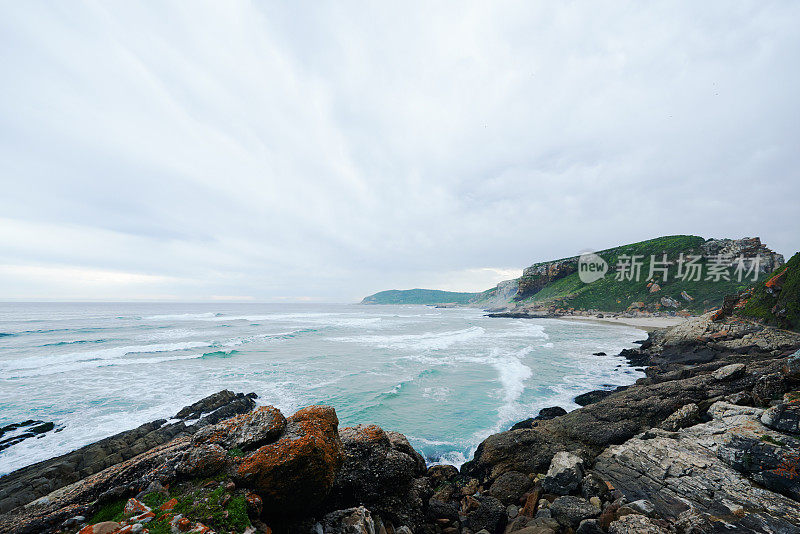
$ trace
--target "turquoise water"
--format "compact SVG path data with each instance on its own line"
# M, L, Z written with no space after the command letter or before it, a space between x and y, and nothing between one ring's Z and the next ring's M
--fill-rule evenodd
M223 388L260 395L259 403L276 405L287 415L308 404L334 405L342 424L373 423L404 433L429 462L463 463L483 438L552 405L574 408L573 396L592 389L631 383L643 374L626 366L623 358L591 356L595 351L616 354L646 334L635 328L551 319L530 320L486 318L478 309L442 309L420 306L229 304L104 304L0 303L0 426L32 418L57 422L64 430L24 442L0 453L0 474L65 452L145 422L174 415L181 407Z

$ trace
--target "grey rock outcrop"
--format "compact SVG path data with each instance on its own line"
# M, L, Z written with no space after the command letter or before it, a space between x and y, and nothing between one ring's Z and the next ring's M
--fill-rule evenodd
M631 501L646 498L653 503L655 512L666 519L677 520L681 513L690 510L709 521L744 531L761 532L794 532L800 530L800 503L773 491L754 485L751 481L768 482L777 490L776 480L782 473L779 467L761 469L758 463L779 458L792 462L792 450L796 454L797 449L773 444L761 438L785 443L786 437L763 426L759 420L763 410L717 402L708 411L711 421L684 429L676 433L651 430L618 446L611 447L598 456L594 469ZM791 483L794 479L789 475L782 479Z

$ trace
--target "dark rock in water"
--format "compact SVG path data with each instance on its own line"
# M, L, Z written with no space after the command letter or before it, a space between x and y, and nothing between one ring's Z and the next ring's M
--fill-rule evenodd
M603 390L595 390L576 396L574 400L575 403L581 406L586 406L598 402L603 399L616 392L623 391L630 386L619 386L613 389Z
M223 390L181 409L174 418L188 421L200 419L194 424L198 427L215 424L230 417L250 411L255 407L254 399L259 397L253 392L246 395L227 390Z
M427 470L422 456L412 448L404 436L395 432L387 432L372 424L339 429L345 459L335 479L333 489L324 507L328 509L340 509L362 504L381 517L399 525L407 525L415 530L425 519L424 508L432 493L426 474Z
M474 497L480 502L478 508L472 511L467 514L466 524L468 528L475 532L485 529L491 534L500 534L506 526L508 518L507 519L506 508L500 501L493 497L487 496Z
M520 499L528 490L532 486L532 481L527 475L513 471L509 471L499 476L492 484L488 492L492 496L498 499L505 504L518 504Z
M595 356L604 356L608 355L604 352L597 352L592 354Z
M0 451L4 450L25 440L32 437L39 437L45 433L54 429L56 425L52 422L47 422L36 420L28 420L23 422L10 424L0 428L0 438L10 432L15 434L0 441ZM57 432L64 428L60 427Z
M573 496L562 496L554 500L550 507L553 518L563 527L568 528L577 528L580 523L586 519L595 518L600 515L601 511L586 500L581 497Z
M556 406L554 407L542 408L537 416L518 422L511 427L511 430L526 428L531 428L534 422L539 421L549 420L568 413L564 408Z

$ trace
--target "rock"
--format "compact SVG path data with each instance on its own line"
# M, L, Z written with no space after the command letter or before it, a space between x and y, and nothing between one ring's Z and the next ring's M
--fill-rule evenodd
M449 481L456 477L459 473L458 468L453 465L442 464L438 465L435 465L428 468L427 475L433 488L436 488L444 482Z
M543 482L543 488L545 492L561 495L566 495L576 490L584 478L583 469L583 461L580 457L568 452L559 452L554 455L547 473Z
M792 379L796 379L800 378L800 349L787 358L786 362L782 371L787 378Z
M107 521L85 526L79 532L79 534L112 534L118 531L122 528L122 525L119 523L111 521Z
M764 411L760 419L764 425L780 432L793 433L795 434L800 433L800 403L795 403L789 404L781 403Z
M768 406L772 400L781 399L786 390L786 380L780 373L772 373L759 377L752 391L752 395L757 404L764 406Z
M342 510L338 510L325 515L320 523L323 534L376 534L375 525L371 512L362 506ZM401 532L397 529L396 533Z
M640 515L627 515L611 523L609 529L609 534L668 534L668 531L664 529L647 517Z
M124 515L128 517L137 515L151 511L150 508L140 501L134 498L130 498L126 503L123 510Z
M507 504L511 504L519 502L520 498L531 486L531 481L527 475L514 471L509 471L499 476L492 484L488 493L502 502Z
M646 498L653 504L655 514L674 521L681 512L690 508L707 518L724 518L732 530L762 532L790 532L800 530L800 503L773 491L765 491L764 486L789 495L800 481L800 477L792 478L789 474L793 468L785 454L799 446L799 442L768 429L760 423L761 409L717 402L708 409L709 421L674 432L655 430L607 449L597 457L594 470L632 501ZM774 444L761 438L781 441L784 445ZM788 462L782 472L780 465L784 460Z
M594 496L588 499L591 505L592 504L596 509L600 510L602 506L602 502L600 498L596 496Z
M262 497L265 510L287 513L299 513L310 510L323 501L333 486L335 476L343 460L342 445L338 431L338 419L333 408L325 406L310 406L299 411L287 419L284 434L275 442L262 446L253 452L240 458L234 456L232 474L237 485L251 489Z
M739 377L743 375L745 370L745 365L740 363L736 363L722 367L713 372L712 375L716 380L731 380Z
M655 508L653 504L648 500L644 499L640 499L629 503L625 505L635 512L644 515L648 516L652 516L655 512Z
M395 524L406 525L416 531L424 521L425 515L424 508L432 494L424 458L412 448L404 436L395 432L386 432L376 425L342 428L339 432L341 438L344 461L335 479L331 495L324 507L328 509L341 509L363 504L384 520L389 519ZM443 467L440 472L453 471Z
M575 531L575 534L605 534L605 532L599 525L597 519L586 519L581 521L578 527Z
M446 519L454 522L459 520L459 508L455 503L447 502L443 502L434 498L430 498L428 505L427 516L430 520L435 521L439 519Z
M543 408L536 417L526 419L515 424L511 428L511 430L526 428L531 428L534 422L549 420L567 413L569 413L561 407L556 406L556 407Z
M529 517L534 516L540 499L541 493L541 487L537 485L528 495L522 508L519 512L519 514Z
M655 283L653 283L650 287L649 293L654 293L660 291L661 288L659 284Z
M478 508L468 513L466 517L466 526L475 532L485 529L491 534L501 534L507 523L507 519L506 510L502 503L494 497L488 496L480 496L475 498L479 503Z
M262 446L276 441L283 432L286 426L286 419L277 408L270 406L262 406L253 411L233 417L212 426L206 426L195 434L192 441L194 445L217 444L227 450L237 448L243 451L250 451Z
M588 500L595 496L602 500L606 500L609 492L607 484L603 481L601 477L595 473L591 472L585 476L581 483L581 495Z
M207 444L205 445L193 447L186 455L177 468L178 472L184 476L195 477L205 477L213 475L224 469L228 464L228 456L224 448L217 444Z
M659 427L668 431L675 431L692 425L698 421L700 411L697 404L691 403L684 406L667 418Z
M678 308L681 304L676 300L670 297L665 296L660 299L661 306L673 308Z
M586 519L595 518L600 514L600 510L581 497L571 496L562 496L554 500L550 508L553 517L562 527L577 528L581 521Z

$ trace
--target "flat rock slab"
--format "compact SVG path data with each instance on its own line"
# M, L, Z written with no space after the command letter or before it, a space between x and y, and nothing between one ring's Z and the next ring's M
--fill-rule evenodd
M598 456L595 469L602 477L624 493L629 502L646 498L652 502L657 514L674 520L684 511L692 509L723 527L755 532L800 532L800 503L773 491L754 485L752 481L770 482L763 477L773 471L760 471L749 456L755 454L765 461L785 459L798 452L786 436L770 430L759 421L764 410L718 402L708 410L712 420L677 432L650 430L618 446L611 447ZM774 474L780 477L780 470L776 469Z

